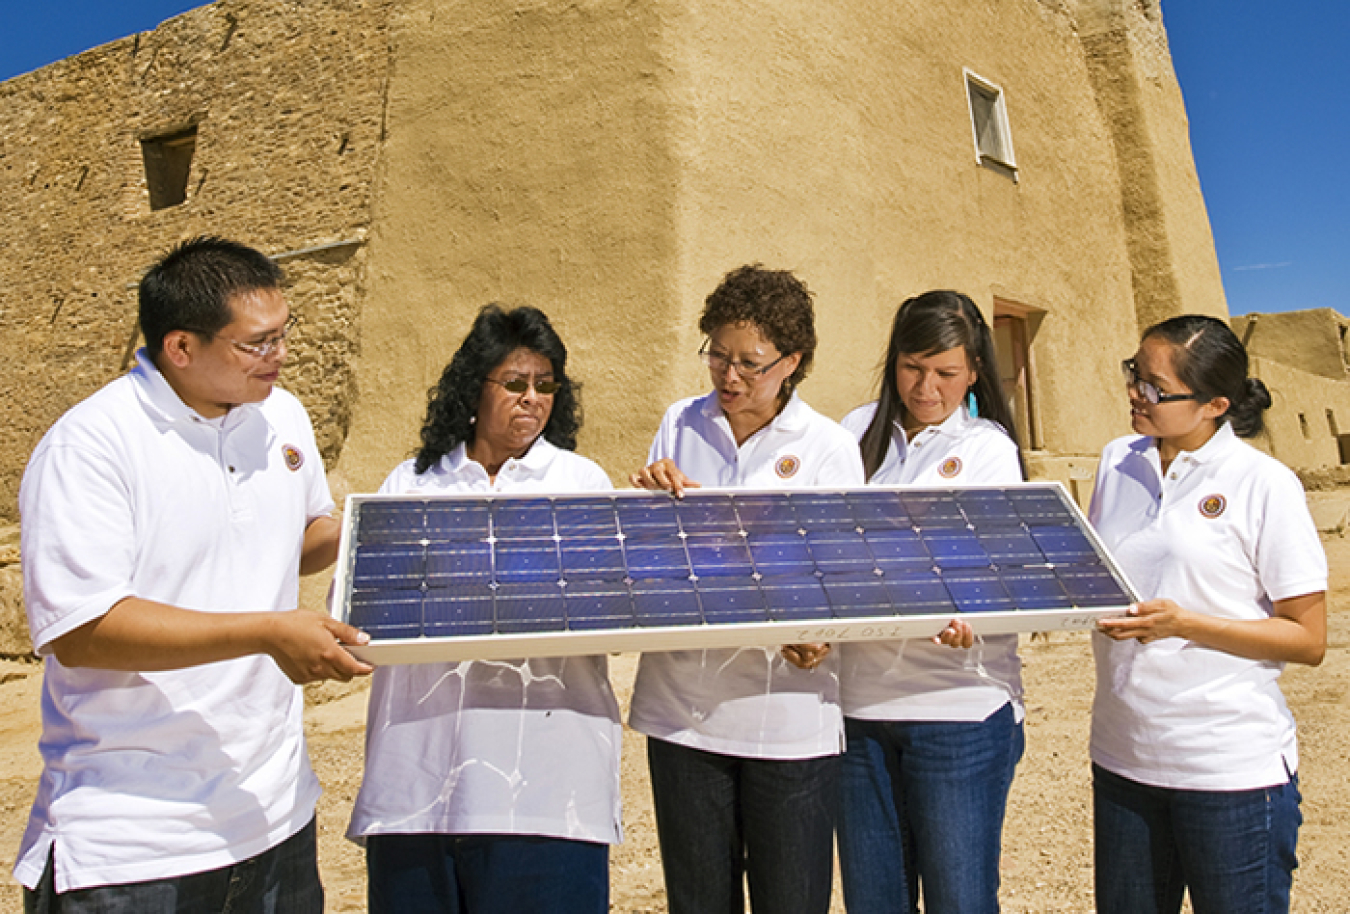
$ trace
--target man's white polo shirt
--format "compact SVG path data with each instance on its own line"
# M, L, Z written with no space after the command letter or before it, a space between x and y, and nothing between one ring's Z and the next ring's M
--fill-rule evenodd
M333 508L308 416L293 396L276 389L264 402L234 408L222 419L209 422L184 405L142 350L136 367L69 411L50 429L30 459L20 491L25 598L33 644L46 657L41 750L45 766L15 871L18 881L35 887L54 843L57 891L157 879L215 869L259 854L300 830L311 819L320 788L309 766L301 727L302 695L269 657L254 656L177 671L136 673L66 668L50 653L52 641L101 615L129 595L204 612L289 610L297 606L299 560L305 526Z
M842 752L842 717L838 701L837 655L833 653L815 670L801 670L784 659L775 645L761 648L646 653L641 658L633 696L629 725L647 735L705 751L751 758L802 759ZM667 410L649 453L649 463L670 457L685 475L705 486L779 489L818 485L861 486L862 464L856 441L841 426L811 409L795 393L779 415L739 447L714 394L683 400Z

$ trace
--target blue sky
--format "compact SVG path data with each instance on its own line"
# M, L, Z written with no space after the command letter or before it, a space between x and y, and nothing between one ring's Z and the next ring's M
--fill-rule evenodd
M1350 314L1350 162L1350 109L1340 88L1350 45L1350 3L1345 0L1303 0L1275 4L1253 0L1165 0L1163 9L1175 66L1187 104L1194 154L1207 203L1231 313L1329 307ZM137 31L151 29L163 20L202 3L180 0L0 0L0 80Z

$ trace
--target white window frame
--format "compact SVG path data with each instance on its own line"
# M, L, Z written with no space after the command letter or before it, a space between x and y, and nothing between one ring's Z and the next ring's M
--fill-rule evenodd
M1001 87L967 68L963 68L968 108L970 114L975 155L978 163L993 162L1013 170L1017 169L1007 112L1005 93ZM999 148L982 148L980 136L980 118L976 113L976 93L992 99L991 111L992 125Z

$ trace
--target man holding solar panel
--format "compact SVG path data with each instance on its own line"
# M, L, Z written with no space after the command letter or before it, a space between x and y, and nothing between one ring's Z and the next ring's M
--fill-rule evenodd
M183 242L152 268L140 283L140 325L146 341L134 368L70 410L49 431L31 457L20 492L25 600L34 648L45 658L41 781L14 872L25 888L26 912L223 910L321 913L324 903L316 863L314 810L319 791L303 742L301 682L370 673L341 646L365 640L358 631L323 614L297 609L299 574L320 571L336 558L339 529L309 419L296 398L274 388L293 321L281 289L282 273L265 255L233 242L207 237Z

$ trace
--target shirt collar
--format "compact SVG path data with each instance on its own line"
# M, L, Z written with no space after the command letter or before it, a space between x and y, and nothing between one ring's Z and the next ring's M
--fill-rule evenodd
M783 409L760 431L779 430L787 432L795 432L805 429L809 423L808 408L794 389ZM717 401L716 391L712 391L704 397L701 406L701 412L708 419L726 421L724 413Z
M485 475L485 469L467 455L467 442L461 442L449 453L445 455L435 469L457 478ZM516 459L517 465L523 467L526 474L532 476L541 476L546 473L558 449L540 434L523 457Z
M141 401L147 411L167 423L207 421L198 412L184 402L171 386L150 357L147 349L143 347L136 351L137 364L129 373L139 392ZM246 403L232 408L226 415L225 428L232 428L259 408L258 403Z
M1210 463L1218 461L1240 441L1230 423L1225 420L1218 428L1213 436L1203 445L1194 452L1183 451L1178 453L1177 458L1187 457L1191 463L1200 464ZM1157 439L1150 436L1140 436L1131 446L1132 451L1141 456L1157 452Z
M943 436L960 438L976 420L970 416L967 408L963 403L945 420L937 426L929 426L919 432L915 438L926 437ZM895 429L900 439L909 444L909 439L904 430L901 421L897 418L894 422Z

